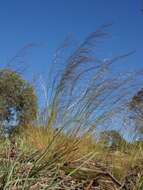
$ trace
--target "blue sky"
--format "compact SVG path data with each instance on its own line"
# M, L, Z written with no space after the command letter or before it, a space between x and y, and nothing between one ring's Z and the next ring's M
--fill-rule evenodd
M81 40L89 33L94 31L103 24L109 23L113 23L113 25L109 30L111 37L106 48L101 52L107 57L116 55L130 51L136 50L136 53L130 58L126 59L125 65L134 69L143 67L143 15L140 10L143 8L143 0L119 0L121 1L113 0L22 0L14 0L10 1L6 0L0 0L0 60L1 66L7 63L9 59L13 57L18 51L20 49L27 44L32 43L42 44L42 47L32 50L29 60L31 67L31 71L37 73L47 73L51 56L56 48L67 35L71 34L76 37L77 40Z
M28 53L28 61L30 66L29 73L41 74L46 77L51 59L55 49L59 46L66 36L73 35L79 41L84 39L89 33L94 31L103 24L112 23L114 24L108 29L112 37L106 43L105 47L101 51L101 55L106 58L128 52L133 50L137 50L135 54L127 58L119 68L131 70L143 68L143 13L141 13L141 9L143 9L143 0L10 0L0 0L0 67L3 67L21 48L30 43L42 44L37 48L35 48Z

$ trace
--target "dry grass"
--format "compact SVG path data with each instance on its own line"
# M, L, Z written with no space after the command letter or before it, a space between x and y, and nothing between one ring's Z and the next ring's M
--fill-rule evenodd
M95 179L97 179L101 187L107 185L105 189L109 186L113 188L119 189L119 184L122 185L126 177L130 174L132 174L132 170L137 167L141 170L143 161L142 156L142 150L137 147L129 146L132 148L128 149L128 154L120 151L112 151L106 150L92 138L92 136L88 134L84 134L83 136L75 138L68 136L63 133L57 135L57 131L51 130L51 131L41 127L35 127L29 126L24 130L25 132L20 134L19 138L17 138L15 143L5 140L1 143L1 158L0 179L3 189L40 189L76 189L78 186L85 190ZM111 184L106 184L106 180L109 180ZM142 183L140 179L138 185ZM89 189L92 189L93 183Z

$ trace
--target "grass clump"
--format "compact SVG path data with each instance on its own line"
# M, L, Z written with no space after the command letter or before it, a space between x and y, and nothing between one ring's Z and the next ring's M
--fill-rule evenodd
M142 72L130 73L125 72L125 75L114 75L112 68L116 62L128 56L129 54L115 57L107 60L97 59L93 50L96 50L96 44L100 42L109 35L105 32L107 26L104 26L88 36L73 52L65 61L60 71L56 72L56 67L53 74L50 70L53 75L49 80L48 87L42 86L45 93L46 105L44 111L40 112L37 120L25 125L19 126L10 137L1 139L0 146L1 153L0 180L0 189L20 189L24 190L31 189L37 190L42 189L55 190L72 189L74 190L79 189L88 190L93 188L108 189L136 189L142 187L142 180L143 152L141 143L128 142L113 130L108 133L102 133L102 138L99 138L100 127L104 127L112 119L118 116L122 116L127 108L134 88L139 85L136 79ZM67 44L65 41L60 50L63 50ZM57 63L58 58L57 53L53 63Z

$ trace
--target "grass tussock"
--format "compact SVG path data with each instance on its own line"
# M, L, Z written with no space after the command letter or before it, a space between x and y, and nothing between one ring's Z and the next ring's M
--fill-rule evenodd
M142 143L128 142L119 137L120 143L116 146L110 146L96 137L96 132L116 116L120 115L122 116L127 108L133 90L140 85L137 80L142 71L137 72L114 75L112 68L116 62L130 55L131 53L105 60L98 59L92 51L96 49L96 45L109 35L105 32L107 26L104 26L88 36L73 52L65 61L62 69L56 73L56 67L54 73L50 71L53 75L49 80L48 87L41 85L45 95L46 107L39 114L36 123L19 127L9 138L1 138L0 147L0 189L9 190L38 190L42 189L53 190L72 190L81 189L86 190L99 189L108 190L126 189L132 190L137 189L141 190L143 187L143 172L143 148ZM54 60L54 64L58 62L59 49ZM66 41L60 49L61 51L68 45Z

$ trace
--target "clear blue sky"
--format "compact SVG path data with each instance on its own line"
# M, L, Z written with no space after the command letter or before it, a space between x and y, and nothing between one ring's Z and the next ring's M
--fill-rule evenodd
M107 43L107 46L101 50L105 58L134 50L136 50L136 53L124 61L124 66L128 69L136 69L143 68L143 11L141 14L141 9L143 9L143 0L4 0L0 0L0 67L2 67L23 47L27 44L31 43L43 44L42 47L33 49L29 55L28 61L31 66L29 71L37 74L42 73L45 77L48 72L50 61L54 51L67 35L72 34L76 37L77 40L82 40L87 34L96 30L100 26L111 22L114 25L108 30L112 37Z
M109 31L112 35L112 39L108 41L108 47L104 50L105 56L111 56L127 52L131 50L136 50L136 54L127 60L126 64L133 68L138 68L143 67L143 13L140 12L143 7L143 0L10 0L12 1L5 0L0 2L0 63L2 67L8 60L15 55L17 51L23 47L23 46L32 42L39 44L44 44L43 48L32 50L31 56L29 59L32 71L36 73L46 73L48 69L50 58L54 50L62 41L67 35L72 34L79 40L84 38L89 32L92 32L101 25L112 22L113 24Z

